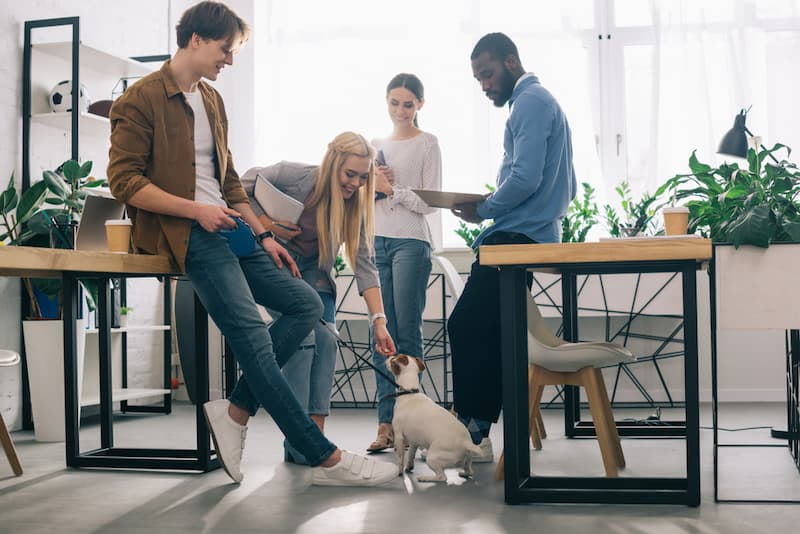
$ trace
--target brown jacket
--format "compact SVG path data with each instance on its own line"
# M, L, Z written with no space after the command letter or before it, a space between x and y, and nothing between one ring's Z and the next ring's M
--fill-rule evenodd
M194 116L170 70L169 60L160 69L135 83L114 103L110 111L111 131L111 143L107 173L112 194L121 202L127 204L132 195L148 184L152 184L171 194L188 199L194 200L196 178L195 167ZM168 255L182 272L185 268L185 260L191 224L189 219L157 214L128 205L128 211L133 223L133 242L137 252ZM223 196L229 205L249 201L239 181L227 143L228 123L222 98L212 87L201 81L197 85L204 102L216 148L216 168Z

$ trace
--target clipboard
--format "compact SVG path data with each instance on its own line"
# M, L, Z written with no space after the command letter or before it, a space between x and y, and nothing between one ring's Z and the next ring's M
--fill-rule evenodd
M431 207L435 207L451 209L460 204L464 204L480 202L487 198L481 194L471 193L449 192L434 190L412 189L412 191Z
M282 221L289 222L293 224L297 223L304 210L303 203L284 193L277 188L265 178L257 173L253 196L264 212L268 214L274 221Z

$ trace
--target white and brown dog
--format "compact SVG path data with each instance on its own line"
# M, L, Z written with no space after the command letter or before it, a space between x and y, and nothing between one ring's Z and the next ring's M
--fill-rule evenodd
M427 449L426 463L435 475L417 476L419 482L439 482L446 481L445 468L461 466L460 476L466 478L472 477L472 456L481 453L480 448L473 444L467 428L450 413L419 390L419 373L425 369L424 363L420 359L401 354L388 358L386 365L395 377L400 388L395 395L396 399L392 424L394 433L394 447L397 452L399 469L408 472L413 471L416 452L419 447ZM408 446L407 461L404 457L405 446Z

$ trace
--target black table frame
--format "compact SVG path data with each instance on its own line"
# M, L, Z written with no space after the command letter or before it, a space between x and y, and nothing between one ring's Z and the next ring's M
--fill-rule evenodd
M132 448L114 447L112 408L111 338L110 333L112 310L108 304L111 300L110 279L120 277L157 276L153 274L142 275L89 272L85 273L63 272L64 371L66 462L68 467L85 468L114 468L156 470L178 470L206 472L221 467L216 453L210 446L209 434L202 407L208 399L209 385L207 313L197 297L195 309L196 317L195 326L197 367L196 416L196 449ZM81 453L79 435L77 372L77 336L75 324L79 308L79 279L96 279L100 283L97 306L99 355L101 447ZM169 281L165 280L165 291L169 293Z
M509 504L528 502L557 503L651 503L700 505L700 491L699 400L697 326L697 289L696 272L702 261L691 260L630 261L591 263L555 263L499 266L500 281L504 431L505 455L505 501ZM576 276L580 274L606 274L676 272L681 274L683 299L685 354L684 366L685 400L686 477L667 477L555 477L531 476L530 469L528 414L526 289L526 269L535 267L556 268L561 271L564 314L564 337L569 341L578 340ZM568 421L573 421L574 413L566 415Z

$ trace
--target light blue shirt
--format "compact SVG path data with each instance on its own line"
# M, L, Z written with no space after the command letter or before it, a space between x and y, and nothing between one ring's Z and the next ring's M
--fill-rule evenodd
M519 79L509 100L510 114L505 127L503 160L498 174L496 192L478 206L478 214L485 219L493 219L494 223L480 234L472 246L476 249L486 237L497 231L513 232L525 235L539 243L561 242L561 220L565 215L569 202L575 197L577 185L573 162L573 154L570 129L566 117L555 98L540 84L536 76L528 74Z

